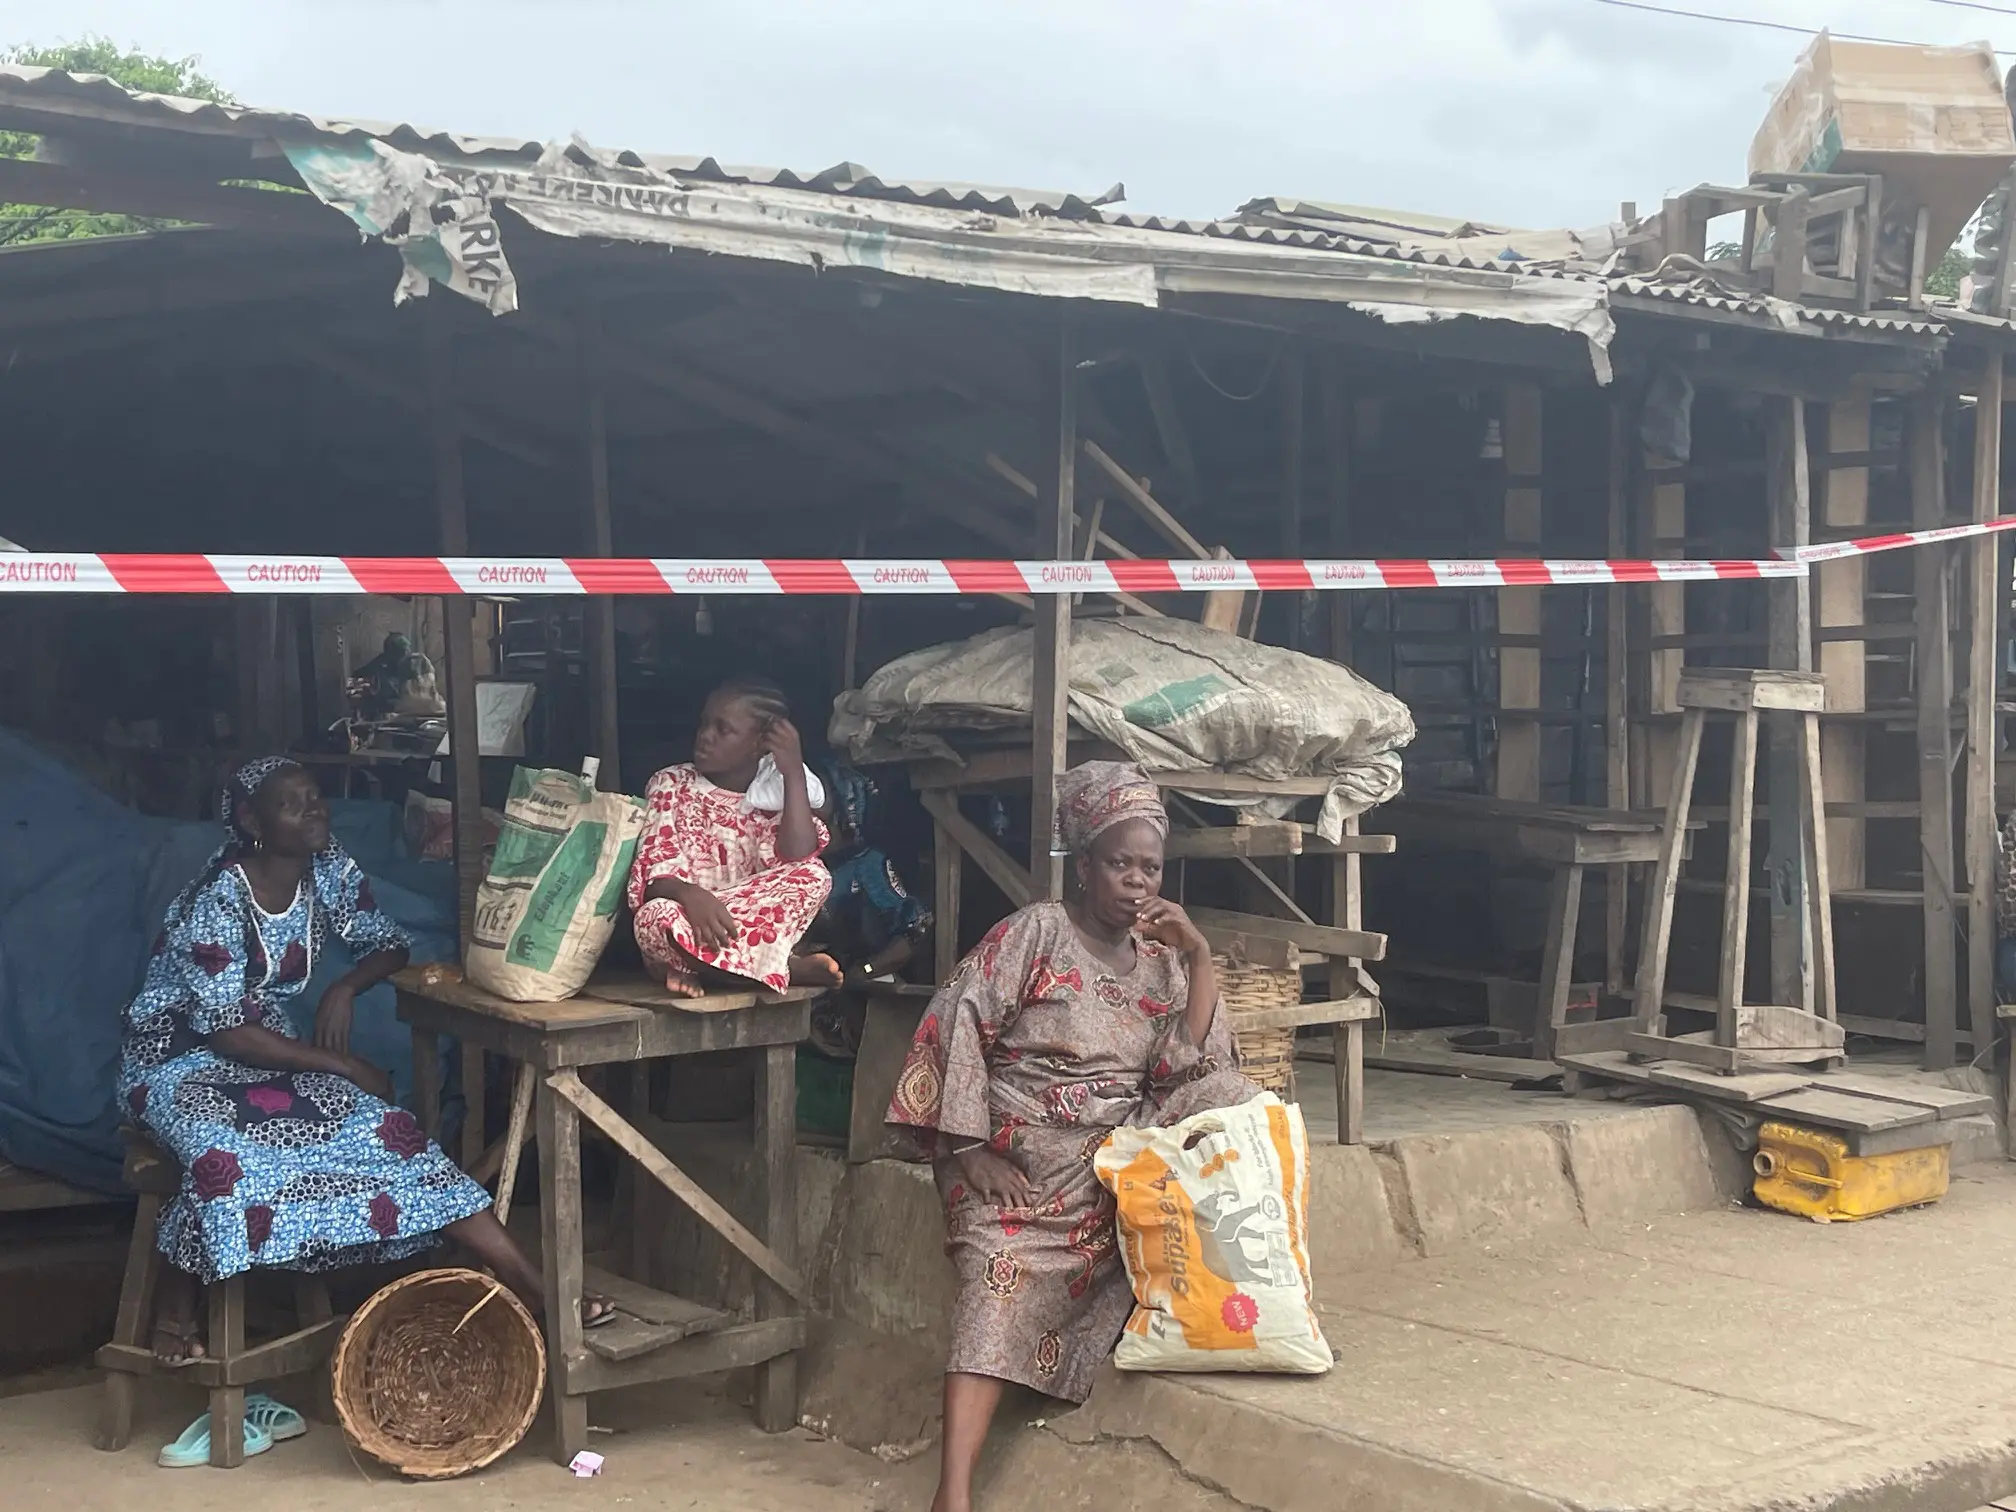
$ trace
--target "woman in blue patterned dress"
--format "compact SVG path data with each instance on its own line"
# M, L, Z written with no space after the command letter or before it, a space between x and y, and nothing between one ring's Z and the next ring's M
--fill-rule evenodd
M360 867L331 837L328 808L311 774L291 760L270 757L239 770L219 804L231 838L169 909L140 993L127 1011L119 1088L128 1116L176 1156L184 1171L182 1189L160 1214L159 1245L167 1264L156 1314L154 1350L164 1365L187 1363L205 1353L194 1319L195 1287L259 1266L311 1271L405 1258L451 1236L536 1308L543 1278L490 1212L490 1197L425 1136L413 1114L393 1105L390 1077L348 1051L354 997L406 965L410 942L395 921L378 909ZM347 945L357 963L319 999L312 1042L297 1038L285 1008L307 983L331 932ZM609 1317L607 1302L588 1299L589 1323Z

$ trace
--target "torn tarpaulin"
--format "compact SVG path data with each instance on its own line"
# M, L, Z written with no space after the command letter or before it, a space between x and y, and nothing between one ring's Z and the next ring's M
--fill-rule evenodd
M430 158L397 150L376 139L361 142L289 144L285 152L306 185L321 201L345 212L366 236L381 240L399 250L405 269L395 293L395 303L427 295L429 281L444 283L453 291L484 305L494 315L516 310L516 280L505 257L488 190L480 175L446 176Z

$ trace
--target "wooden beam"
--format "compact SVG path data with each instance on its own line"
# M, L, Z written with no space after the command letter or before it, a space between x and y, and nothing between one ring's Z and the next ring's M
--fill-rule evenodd
M1605 697L1604 704L1605 802L1614 810L1627 810L1632 806L1631 785L1629 683L1629 587L1618 584L1605 589L1604 612ZM1630 466L1633 453L1629 409L1621 397L1613 395L1608 410L1609 428L1607 542L1611 559L1625 559L1629 553ZM1618 868L1604 873L1605 923L1605 990L1619 997L1628 984L1625 977L1631 868Z
M113 172L23 158L0 158L0 202L186 222L275 235L357 244L358 231L348 217L308 195L228 186L197 178Z
M1165 357L1159 350L1142 353L1137 360L1151 417L1164 453L1180 486L1183 501L1195 509L1201 505L1203 492L1201 479Z
M1348 558L1351 554L1352 520L1352 453L1353 403L1343 380L1339 353L1329 352L1322 366L1319 404L1324 431L1326 464L1326 548L1333 558ZM1353 593L1327 594L1329 640L1327 656L1341 665L1350 666L1353 658Z
M1106 472L1132 507L1185 556L1197 560L1207 560L1211 554L1142 484L1123 468L1093 440L1086 438L1080 442L1084 455Z
M1387 936L1358 929L1342 928L1212 908L1190 907L1187 912L1204 932L1239 933L1265 939L1285 940L1317 954L1378 961L1385 957Z
M337 377L364 392L373 394L418 414L425 414L432 402L429 389L415 387L352 356L304 335L283 336L281 346L297 359ZM530 440L516 430L481 419L458 407L459 434L533 467L560 473L568 470L564 455Z
M1998 726L1996 707L1997 657L1996 630L2002 599L2011 591L2007 580L1999 581L2000 537L1989 533L1966 547L1970 568L1969 669L1966 699L1965 849L1968 890L1968 1009L1975 1053L1995 1042L1995 876L1998 841L1994 802L1994 774ZM1996 518L1999 510L2005 389L2005 358L1997 351L1988 354L1976 397L1972 514L1975 521Z
M1867 558L1852 557L1815 566L1814 616L1819 628L1866 625ZM1857 723L1834 721L1822 731L1822 768L1828 799L1858 803L1865 795L1865 730ZM1863 711L1866 707L1867 643L1823 638L1817 662L1827 681L1827 706L1830 711ZM1869 474L1866 468L1829 469L1822 478L1823 521L1830 533L1866 534L1869 512ZM1830 819L1825 823L1831 884L1839 888L1858 889L1866 885L1866 824L1858 818ZM1868 452L1871 436L1871 405L1867 397L1835 403L1828 408L1827 452Z
M988 835L959 811L956 798L945 790L926 790L919 795L921 804L943 835L955 842L962 853L972 858L1008 899L1013 908L1020 909L1037 900L1039 894L1030 873L1017 863Z
M453 790L454 851L459 900L459 938L465 957L474 935L477 890L482 879L481 765L476 686L476 599L465 594L439 599L443 619ZM454 339L446 307L437 301L423 308L428 429L435 484L438 531L443 555L466 556L470 548L461 448L461 415L454 384Z
M1800 824L1803 783L1800 769L1804 734L1797 716L1772 710L1763 715L1771 735L1766 778L1770 820L1766 858L1771 946L1771 1002L1813 1012L1813 964L1807 897L1808 880ZM1811 543L1811 509L1805 400L1780 397L1766 400L1767 502L1771 547L1782 549ZM1772 579L1766 586L1770 668L1811 671L1813 646L1810 577ZM1731 857L1731 866L1745 864L1744 858Z
M764 1275L794 1299L807 1299L807 1286L801 1273L751 1232L638 1131L582 1082L577 1072L572 1068L555 1071L546 1082L551 1091L607 1136Z
M1539 556L1542 537L1542 392L1536 385L1512 384L1503 389L1502 438L1504 479L1503 532L1508 556ZM1499 736L1493 792L1501 799L1538 801L1541 794L1541 724L1530 718L1519 718L1520 711L1539 709L1542 701L1542 651L1508 646L1499 651ZM1505 634L1539 637L1542 629L1542 589L1531 585L1497 590L1498 629Z
M588 552L592 557L607 558L614 554L609 474L603 316L600 303L591 297L583 306L577 321L577 378L580 400ZM603 594L589 595L584 606L584 636L588 678L590 753L599 759L598 786L605 792L624 792L621 760L614 597Z
M1303 521L1305 482L1306 362L1303 346L1291 341L1281 358L1280 474L1281 478L1281 544L1283 557L1290 561L1303 559ZM1310 596L1304 592L1288 596L1289 620L1285 642L1290 649L1302 650L1304 613Z
M1036 605L1032 702L1032 765L1029 874L1045 897L1062 898L1064 876L1063 858L1052 853L1056 846L1054 819L1058 781L1068 763L1071 599L1067 595L1049 595ZM1071 557L1075 524L1075 475L1079 444L1077 407L1079 335L1075 315L1068 307L1059 313L1054 370L1051 377L1054 470L1035 509L1033 544L1036 559L1062 560Z

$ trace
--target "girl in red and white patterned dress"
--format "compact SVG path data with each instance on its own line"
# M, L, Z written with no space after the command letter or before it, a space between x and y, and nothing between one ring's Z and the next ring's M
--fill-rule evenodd
M814 815L800 741L781 692L765 682L737 681L725 684L708 697L695 738L693 762L661 770L649 781L645 797L650 816L628 884L636 936L646 964L676 996L698 996L724 977L780 990L789 985L837 986L841 971L828 955L797 957L793 950L816 917L831 888L830 874L817 857L828 841L827 831ZM767 759L782 780L781 812L754 807L750 791Z

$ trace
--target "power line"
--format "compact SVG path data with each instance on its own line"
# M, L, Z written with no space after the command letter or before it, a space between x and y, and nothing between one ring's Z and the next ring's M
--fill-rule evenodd
M1644 0L1594 0L1594 3L1642 12L1702 21L1751 27L1806 36L1818 35L1817 29L1755 18L1706 13L1648 3ZM1933 45L1902 39L1829 31L1829 35L1842 40L1917 47ZM1937 3L1960 3L1960 0L1937 0ZM1997 49L1997 55L2011 55ZM1997 9L1982 4L1981 9Z
M2016 9L2005 6L1982 3L1982 0L1931 0L1931 3L1941 4L1963 9L1986 12L1995 14L2016 16Z

